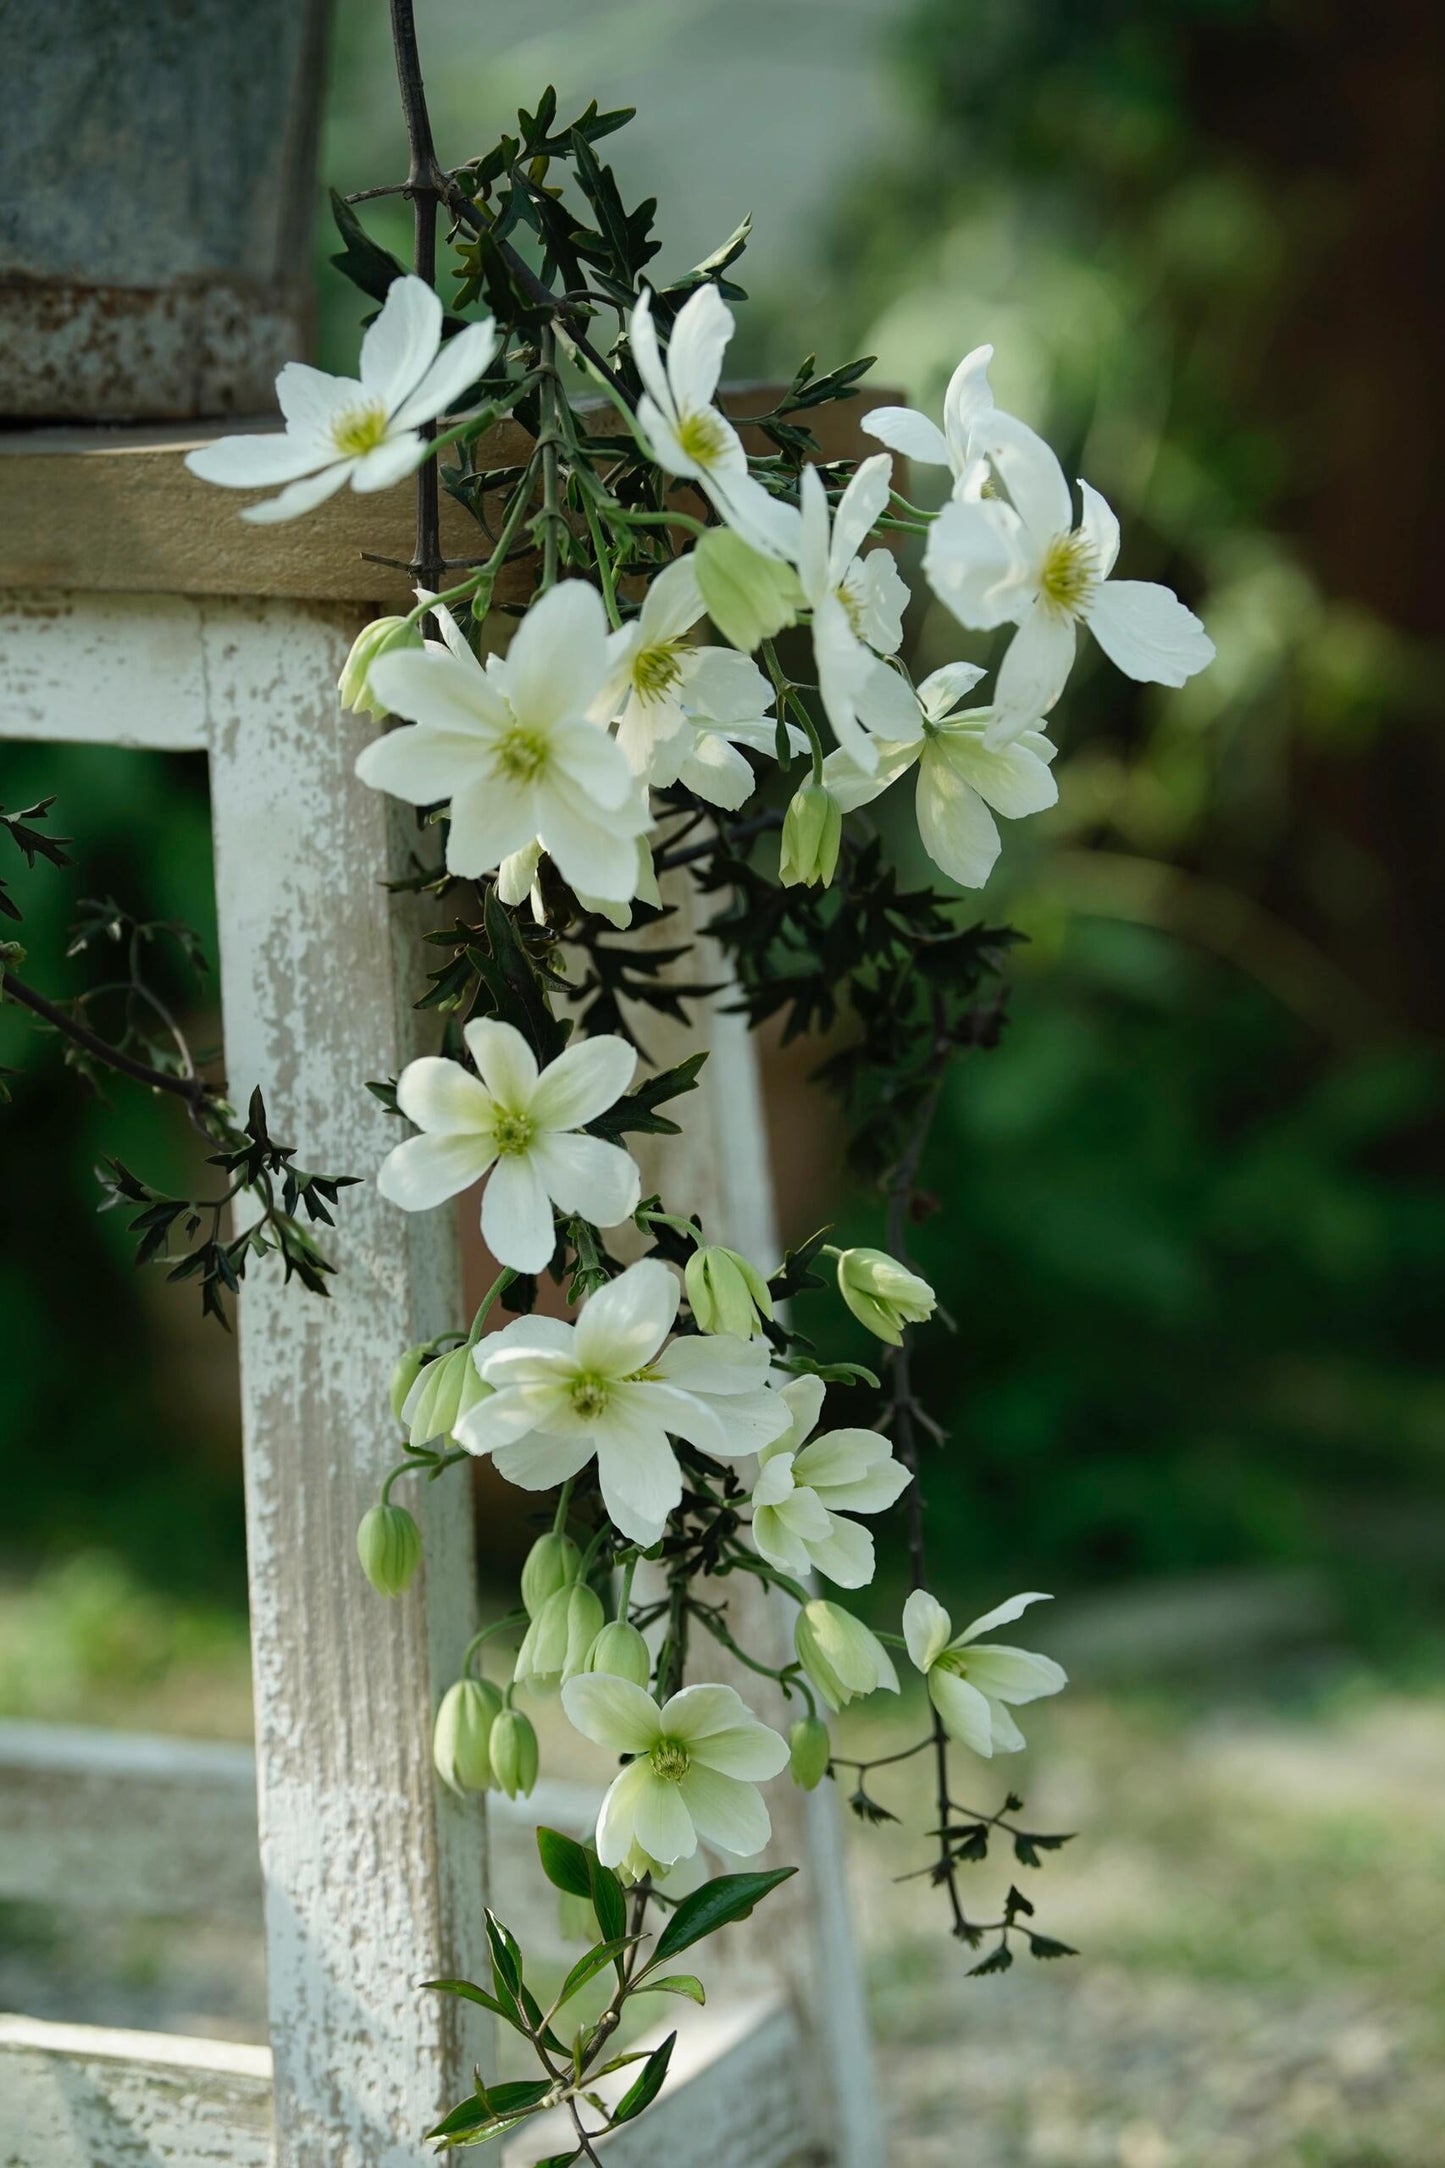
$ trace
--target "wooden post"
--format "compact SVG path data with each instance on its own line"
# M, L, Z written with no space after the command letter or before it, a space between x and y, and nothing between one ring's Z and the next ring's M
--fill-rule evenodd
M330 1247L340 1268L327 1303L288 1289L273 1270L247 1281L241 1328L246 1501L278 2168L381 2168L417 2159L420 2135L465 2086L482 2039L470 2005L417 1991L419 1977L469 1972L483 1963L481 1807L456 1803L437 1782L430 1761L431 1716L474 1626L471 1515L455 1488L412 1485L405 1499L424 1526L426 1571L407 1597L389 1605L368 1586L355 1555L355 1529L398 1451L385 1388L403 1346L454 1323L459 1298L452 1216L397 1214L370 1182L347 1193ZM408 915L380 886L400 862L395 808L354 778L354 757L375 726L338 714L335 679L360 617L309 605L232 606L210 636L212 784L227 1067L238 1088L262 1078L274 1134L302 1145L312 1165L371 1174L394 1134L363 1080L395 1074L413 1051Z

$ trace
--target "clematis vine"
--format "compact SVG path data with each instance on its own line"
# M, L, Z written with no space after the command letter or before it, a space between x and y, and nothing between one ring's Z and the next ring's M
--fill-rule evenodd
M383 1195L407 1211L427 1210L486 1178L480 1227L497 1261L525 1274L543 1271L557 1246L552 1207L606 1228L630 1218L640 1195L640 1172L626 1149L584 1131L627 1090L636 1068L636 1051L620 1037L601 1035L575 1041L541 1071L525 1038L513 1025L494 1019L475 1019L462 1028L477 1074L444 1057L423 1057L407 1065L397 1083L397 1105L423 1132L393 1148L376 1177Z
M1163 585L1110 578L1121 542L1118 521L1101 493L1080 481L1082 513L1076 525L1068 483L1054 453L1025 423L994 408L975 417L969 440L1006 495L978 493L949 501L930 530L924 554L924 572L936 596L964 625L986 630L1010 622L1018 627L999 669L985 743L998 747L1035 728L1059 698L1073 664L1078 627L1086 625L1115 665L1133 679L1179 687L1211 661L1215 650L1198 618Z
M745 1458L783 1432L790 1419L785 1401L769 1386L770 1350L765 1342L718 1335L668 1338L680 1303L681 1283L661 1261L643 1258L586 1300L574 1325L542 1316L526 1316L481 1340L473 1352L478 1371L492 1391L457 1423L454 1436L469 1453L490 1457L504 1478L528 1490L548 1490L574 1477L595 1458L606 1513L623 1534L644 1547L657 1541L682 1496L682 1479L669 1433L719 1460Z
M410 274L396 279L361 344L359 380L331 376L303 362L288 362L276 379L277 398L286 426L281 434L254 433L226 437L187 453L186 467L201 479L229 488L254 490L284 484L278 495L243 509L241 518L258 523L284 522L309 511L347 484L361 493L384 489L411 475L432 452L421 427L446 412L491 366L502 342L492 318L463 327L443 346L444 309L434 289Z

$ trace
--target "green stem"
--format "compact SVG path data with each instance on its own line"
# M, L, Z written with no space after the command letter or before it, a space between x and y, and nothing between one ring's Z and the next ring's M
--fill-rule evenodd
M617 599L615 571L603 539L595 508L590 496L584 498L584 509L602 588L609 621L614 629L620 629L622 621Z
M469 1641L464 1652L461 1669L463 1677L471 1671L474 1658L489 1639L498 1634L521 1627L525 1630L528 1622L525 1612L513 1612L479 1630Z
M543 485L542 538L542 564L539 592L546 593L557 581L559 528L564 524L559 501L559 489L556 354L555 333L549 324L541 332L540 349L545 371L541 384L540 404L542 428L538 443L541 455Z
M704 1246L704 1237L695 1223L677 1216L658 1211L642 1211L636 1216L650 1224L659 1224L669 1226L691 1238L696 1246Z
M618 1618L624 1623L628 1623L631 1598L631 1592L639 1554L633 1552L625 1561L622 1567L622 1575L618 1601Z
M511 1268L504 1268L485 1295L476 1313L465 1344L470 1347L477 1344L487 1317L494 1303L517 1276Z
M701 537L710 531L706 522L678 511L645 512L618 505L608 507L608 517L615 524L634 526L681 527Z
M561 1487L555 1512L552 1533L555 1538L564 1534L575 1478L567 1478Z

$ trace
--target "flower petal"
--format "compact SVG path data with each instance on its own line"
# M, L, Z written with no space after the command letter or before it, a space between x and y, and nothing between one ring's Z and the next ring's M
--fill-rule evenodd
M606 1377L624 1377L648 1364L661 1346L676 1316L681 1290L677 1277L658 1259L643 1259L633 1264L585 1301L575 1325L575 1349L579 1367Z
M751 722L763 716L774 702L773 688L750 657L725 647L704 647L691 650L683 659L685 671L684 698L688 711L706 721L723 725ZM772 717L767 718L769 727L775 729Z
M424 1134L407 1140L390 1151L377 1173L377 1186L386 1200L408 1211L427 1210L462 1192L484 1177L496 1154L489 1139L477 1134L438 1134Z
M949 446L944 436L935 424L919 411L904 407L880 407L864 415L859 424L863 433L872 436L902 456L918 464L949 466L950 462Z
M839 583L887 506L891 489L892 461L889 454L881 453L870 457L858 466L839 500L833 516L829 563L833 584Z
M518 722L532 724L584 718L605 674L607 658L607 621L600 593L587 583L576 578L562 581L533 604L520 623L502 666L503 683Z
M471 1021L463 1028L463 1037L486 1091L499 1106L513 1113L532 1112L539 1079L537 1063L530 1044L515 1026L493 1017Z
M1053 806L1058 800L1058 785L1048 765L1021 741L991 750L980 733L970 729L954 732L945 727L932 742L933 761L948 767L998 813L1008 819L1024 818Z
M465 734L490 746L497 732L509 728L512 719L506 703L491 677L472 662L435 650L393 649L380 655L369 667L368 682L378 698L393 712L438 729Z
M940 721L951 713L987 674L982 667L966 662L955 662L943 666L924 679L918 689L918 699L924 713L931 721Z
M710 1335L688 1335L673 1340L654 1364L659 1375L671 1385L690 1393L729 1395L756 1391L767 1381L772 1351L763 1339L744 1339L730 1333Z
M853 1589L865 1587L872 1582L876 1568L873 1534L857 1522L835 1514L827 1537L819 1539L809 1538L809 1547L815 1568L838 1586Z
M402 1113L420 1128L436 1135L472 1135L490 1131L495 1110L492 1097L484 1085L458 1062L440 1057L422 1057L405 1066L397 1083L397 1103Z
M538 794L536 805L538 837L564 878L577 893L611 903L628 903L636 892L639 880L639 862L634 839L648 826L649 815L640 795L631 803L606 810L589 802L559 779L552 779L545 791Z
M633 1540L650 1544L681 1500L682 1490L681 1472L665 1433L625 1389L612 1391L605 1414L595 1427L599 1480L607 1512L619 1529Z
M556 1247L553 1213L548 1194L532 1153L503 1155L493 1169L483 1199L481 1221L483 1237L497 1261L519 1272L537 1273L545 1269Z
M578 1474L592 1457L591 1440L584 1435L564 1437L532 1429L516 1440L495 1446L492 1453L493 1465L503 1478L517 1487L531 1491L551 1490ZM454 1435L462 1436L459 1425Z
M1039 548L1073 529L1073 516L1068 484L1054 451L1022 421L993 407L974 416L969 435L972 452L988 457L1003 481L1013 504Z
M430 447L428 441L414 431L394 435L356 460L351 477L351 486L358 492L371 493L390 487L415 472L428 456Z
M735 328L734 319L714 284L709 283L699 287L680 310L674 322L667 353L667 375L678 410L685 413L710 406L721 374L724 353Z
M500 342L495 322L490 318L467 325L448 341L392 418L393 429L412 429L451 410L460 397L491 366Z
M991 1758L993 1751L993 1730L989 1703L978 1689L964 1679L935 1666L928 1674L929 1694L950 1736L960 1741L985 1758Z
M515 795L499 786L489 772L455 784L449 808L446 860L449 871L462 878L474 878L493 870L532 839L534 809L529 794Z
M184 466L199 478L220 486L249 489L275 486L313 473L321 466L330 467L338 457L330 442L318 442L309 429L282 432L268 431L228 436L188 452Z
M435 359L442 336L443 310L439 295L421 278L408 274L392 281L380 312L364 334L360 354L360 380L368 392L385 403L390 415L416 386Z
M1013 1622L1028 1608L1037 1602L1053 1600L1051 1595L1039 1592L1025 1592L1010 1598L974 1620L964 1628L958 1638L961 1645L972 1642L995 1627Z
M614 1780L603 1800L596 1828L596 1842L599 1859L604 1866L616 1868L626 1859L634 1845L636 1807L645 1787L657 1781L646 1759L631 1763Z
M998 670L993 701L993 716L985 741L994 746L1007 743L1027 729L1037 728L1063 691L1076 651L1076 628L1073 620L1036 603L1022 619Z
M997 827L984 802L949 762L935 755L920 762L915 803L920 840L935 865L963 888L982 888L985 884L1002 848Z
M1117 558L1120 542L1119 522L1105 497L1080 477L1079 484L1082 506L1081 531L1093 552L1097 580L1106 581Z
M968 1676L988 1698L1018 1706L1061 1691L1067 1684L1067 1674L1057 1662L1039 1653L999 1644L971 1644L967 1659Z
M994 1753L1023 1751L1028 1742L1002 1702L990 1701L989 1707Z
M650 289L644 287L632 310L629 326L629 342L633 360L646 393L668 419L674 421L676 417L671 388L661 355L652 313L652 297Z
M948 1644L952 1633L951 1618L941 1604L927 1591L919 1589L911 1593L904 1607L902 1622L905 1641L910 1658L920 1671L928 1671Z
M599 1228L612 1228L631 1218L640 1199L640 1170L624 1148L586 1134L547 1131L535 1138L527 1157L560 1212L579 1215Z
M740 467L715 462L701 478L703 489L727 525L762 554L781 561L791 561L798 547L800 530L797 509L775 497L746 471L745 458L739 443Z
M542 1073L531 1099L530 1110L536 1123L550 1130L579 1129L605 1112L626 1092L636 1071L637 1051L618 1035L601 1034L573 1039Z
M987 630L1017 617L1033 596L1033 565L1022 524L1013 509L995 497L976 501L949 500L931 526L924 550L923 571L935 595L965 627Z
M562 1691L563 1708L573 1727L592 1742L614 1751L636 1755L646 1754L665 1731L658 1705L646 1691L632 1681L604 1673L586 1673L566 1682Z
M693 1760L721 1773L756 1783L779 1775L788 1762L788 1744L777 1731L758 1721L741 1701L731 1719L724 1721L713 1704L679 1711L686 1695L711 1696L728 1691L724 1687L698 1686L676 1696L662 1709L663 1729L686 1742Z
M693 1762L678 1786L696 1830L703 1840L739 1857L749 1858L764 1849L771 1835L771 1822L765 1803L754 1785Z
M346 459L304 479L294 482L277 496L242 508L240 519L252 524L279 524L303 515L337 492L354 472L355 461Z
M624 751L603 728L590 721L579 721L554 729L551 740L551 759L570 787L596 808L612 811L636 796L636 781Z
M1096 591L1088 618L1090 629L1111 660L1131 679L1179 687L1214 659L1215 647L1199 619L1166 587L1154 583L1108 580Z
M969 458L973 427L978 419L993 408L994 401L987 374L995 350L990 343L971 350L958 364L947 387L944 404L944 433L956 475L961 475Z
M388 731L374 739L357 757L355 773L372 788L388 792L418 807L445 801L471 777L475 777L479 761L486 757L478 738L455 731L441 731L417 724Z
M720 731L691 731L681 760L676 763L676 776L667 780L679 780L707 803L724 810L735 811L742 807L753 793L756 781L753 769L744 754L736 749ZM653 779L661 783L665 778L656 775Z

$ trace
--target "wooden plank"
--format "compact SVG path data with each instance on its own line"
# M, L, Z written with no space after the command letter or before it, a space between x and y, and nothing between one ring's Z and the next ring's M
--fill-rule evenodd
M363 496L346 489L296 523L256 528L237 516L252 495L198 482L184 467L184 452L221 430L153 429L50 429L0 434L0 589L281 597L410 606L412 585L406 572L364 561L362 552L409 562L413 546L414 498L407 487ZM859 443L856 402L808 416L826 459L877 448ZM509 419L482 441L478 463L499 468L526 458L533 440ZM442 539L445 555L464 558L478 555L479 531L469 515L443 495ZM740 386L726 397L739 420L775 405L781 386ZM495 590L499 601L525 599L534 577L524 560L511 568ZM615 417L609 405L590 408L607 427ZM228 428L274 428L260 420Z
M686 2005L628 2046L651 2049L675 2029L678 2035L663 2093L638 2121L597 2142L597 2155L612 2168L655 2168L664 2161L691 2168L799 2168L821 2159L797 2077L803 2042L796 2018L787 2000L776 1995L696 2011ZM564 2108L534 2119L502 2153L502 2168L521 2168L576 2141L570 2119ZM634 2064L598 2083L597 2092L613 2104L638 2072ZM882 2154L876 2154L868 2168L881 2168Z
M270 2056L264 2049L181 2037L54 2024L0 2014L0 2159L6 2168L272 2168Z
M203 749L205 742L203 606L190 598L75 594L53 590L0 593L0 738L120 745L171 751Z
M246 1747L32 1722L0 1722L0 1898L140 1913L234 1918L262 1927L255 1756ZM488 1840L492 1884L499 1889L529 1891L537 1898L537 1926L555 1936L554 1910L537 1863L534 1832L539 1823L582 1834L598 1808L598 1787L546 1778L527 1800L496 1795L489 1803Z
M388 899L380 882L402 863L407 831L391 803L356 780L353 761L375 725L337 714L335 678L358 621L351 613L270 602L205 615L226 1065L237 1094L261 1081L275 1133L302 1145L308 1164L369 1177L346 1195L327 1245L340 1269L325 1303L263 1271L247 1283L240 1320L248 1549L278 2168L373 2168L416 2158L417 2133L434 2120L485 2044L470 2006L417 1991L419 1977L476 1972L484 1960L482 1808L446 1795L430 1765L430 1721L475 1621L471 1517L455 1487L415 1485L409 1501L423 1526L427 1566L405 1598L387 1604L368 1587L355 1556L355 1528L397 1452L385 1391L398 1350L454 1321L459 1300L453 1216L397 1213L369 1180L394 1135L363 1080L393 1074L414 1052L415 904Z
M256 1826L254 1757L246 1748L53 1725L0 1723L0 1898L167 1915L202 1915L261 1925L261 1880Z

